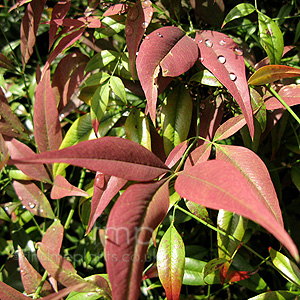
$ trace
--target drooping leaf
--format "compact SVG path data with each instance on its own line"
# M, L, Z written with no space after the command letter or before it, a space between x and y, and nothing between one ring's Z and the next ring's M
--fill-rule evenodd
M136 55L138 48L146 29L150 23L152 18L153 13L153 9L152 5L151 0L143 1L138 0L132 7L129 7L125 24L125 28L126 42L129 55L129 64L132 77L135 78L135 65Z
M115 137L103 137L98 139L81 142L73 146L56 151L51 151L42 153L19 160L10 160L11 163L51 163L58 162L72 164L81 167L85 167L93 171L100 171L105 174L136 181L149 181L169 171L169 170L162 161L151 152L142 146L129 140Z
M120 178L112 176L108 176L97 171L95 178L94 190L92 199L91 204L91 210L88 227L87 226L86 234L88 234L92 228L97 219L102 213L114 196L119 192L122 187L126 184L127 180Z
M241 108L246 120L252 137L254 134L254 127L250 96L247 83L245 69L245 65L242 51L234 41L225 34L214 31L205 30L205 31L197 32L195 40L199 47L201 56L200 60L203 65L214 74L217 79L227 88Z
M254 297L249 298L248 300L296 300L298 296L298 294L297 292L289 291L281 290L283 291L269 291L261 294Z
M37 145L40 152L59 149L62 139L61 127L60 125L56 103L51 85L50 76L50 70L48 69L45 73L42 79L37 86L35 92L34 119L34 130L35 140Z
M251 76L248 80L248 84L253 85L263 85L269 83L285 78L289 78L293 77L300 76L300 70L297 68L292 67L284 65L267 65L269 66L264 66L259 69L253 74Z
M193 103L190 94L184 85L179 85L171 91L168 95L162 108L163 132L163 137L165 153L168 155L173 149L175 147L187 139L192 117Z
M145 38L140 46L139 53L137 57L136 64L138 75L147 100L147 112L149 112L151 119L154 120L156 113L156 106L158 91L158 76L161 72L163 76L173 77L178 76L190 69L199 57L199 52L197 46L193 40L184 33L180 28L167 26L154 31Z
M46 1L47 0L32 0L28 5L26 9L24 17L22 18L21 29L21 35L20 33L21 41L21 49L23 67L27 63L33 52L33 50L36 40L36 36L39 25Z
M23 173L32 178L36 180L44 182L51 183L51 180L44 166L42 165L34 165L30 164L26 165L22 164L16 164L16 167L22 171ZM24 157L33 155L35 154L28 146L23 143L22 143L15 139L10 139L12 140L6 141L6 144L9 150L12 159L19 159Z
M61 247L63 238L64 230L62 225L61 224L60 220L56 220L56 221L52 223L52 225L48 228L43 236L42 241L43 244L47 247L51 249L54 253L59 254L60 252Z
M151 142L150 127L149 122L145 116L144 113L139 110L135 108L133 108L130 113L126 120L125 125L125 132L126 136L129 140L133 141L142 145L148 149L151 150Z
M297 260L299 257L298 251L290 236L283 228L282 219L278 221L279 216L275 214L272 206L270 207L266 202L261 200L261 195L250 188L248 182L238 169L228 162L219 160L211 160L186 169L179 175L175 183L175 188L180 196L205 206L212 209L223 209L243 216L259 224L276 237L290 252Z
M29 262L25 256L22 249L18 246L18 258L20 270L21 277L22 281L26 294L30 294L35 293L37 288L42 280L42 276L37 272ZM45 281L43 285L42 289L40 293L41 296L45 296L49 294L53 291L51 286L48 281Z
M74 196L89 197L89 194L83 190L69 183L63 176L59 175L58 174L55 178L52 189L50 195L51 199L58 199L69 196Z
M159 278L165 290L167 299L174 300L179 300L183 277L184 273L185 255L185 249L184 243L181 237L177 231L173 224L172 224L165 233L160 242L157 253L157 266Z
M146 259L146 253L153 231L164 218L168 210L169 204L168 182L163 181L135 184L129 187L120 197L110 213L106 230L107 237L106 242L106 264L108 273L112 288L112 298L115 300L138 300L140 293L140 286L142 278L143 266Z
M171 151L166 160L165 163L169 168L172 168L182 157L186 150L188 146L188 141L184 141L178 145Z
M280 29L276 23L270 18L264 14L258 11L258 22L259 28L260 42L262 46L266 52L270 60L270 64L280 64L284 46L283 35Z
M299 287L300 285L300 271L297 265L291 260L287 257L281 253L277 251L272 248L269 249L271 259L276 268L278 268L283 276L292 283Z
M221 28L222 28L229 22L238 18L244 17L256 11L256 9L252 4L248 3L241 3L237 5L236 5L226 16L224 20Z
M15 190L21 202L26 208L28 210L35 215L46 218L54 219L55 216L48 200L42 191L32 182L24 182L14 181L13 184Z
M33 298L31 298L26 296L20 292L16 290L10 286L1 281L0 282L0 296L2 300L17 300L15 299L22 300L28 300Z

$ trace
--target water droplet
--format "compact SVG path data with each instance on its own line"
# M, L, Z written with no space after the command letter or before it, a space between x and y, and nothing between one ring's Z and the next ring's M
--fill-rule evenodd
M40 213L43 213L45 211L42 209L40 209Z
M7 211L8 211L9 208L8 207L4 207L4 210Z
M209 39L206 39L205 41L205 45L208 47L212 47L213 46L213 42Z
M151 7L152 6L151 1L146 0L146 2L145 0L142 4L144 8L149 7Z
M60 117L62 120L65 116L65 114L63 113L62 114L61 112Z
M161 37L162 39L163 35L159 33L158 33L157 32L157 36Z
M229 73L229 76L232 81L235 81L237 78L237 76L233 73Z
M220 63L224 64L226 62L226 58L222 55L218 56L218 59Z
M146 36L145 39L148 40L150 39L149 36Z
M202 58L201 56L199 59L200 62L203 62L204 60L203 56Z
M148 22L143 22L141 26L142 26L142 28L146 29L148 26L149 25Z
M203 41L204 40L199 40L198 43L202 43Z
M19 196L18 199L21 201L23 201L23 197Z
M29 201L28 206L29 204L29 208L34 209L36 205L34 203L30 203Z
M130 21L132 21L136 20L139 14L138 8L135 6L131 8L131 10L130 8L128 12L127 17Z
M20 269L20 273L24 273L24 272L23 268L21 271Z
M241 56L243 55L243 51L241 49L237 48L235 48L234 51L236 55Z
M205 104L203 103L201 104L200 105L200 109L205 109Z
M25 209L26 208L23 204L22 207L22 209Z
M223 38L221 41L220 39L219 45L223 46L226 45L226 42Z
M125 29L125 34L128 36L132 35L133 31L132 27L128 25L127 25Z
M57 229L55 228L51 229L54 231Z

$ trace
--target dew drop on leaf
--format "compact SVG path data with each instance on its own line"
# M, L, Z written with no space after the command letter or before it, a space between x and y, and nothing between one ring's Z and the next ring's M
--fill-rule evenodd
M235 48L234 51L236 55L241 56L243 55L243 51L241 49L237 48Z
M146 0L146 1L143 2L143 6L144 8L151 7L152 6L151 1Z
M205 109L205 104L203 103L201 104L200 105L200 109Z
M8 211L8 207L4 207L4 210L7 211Z
M23 198L20 196L17 198L21 201L23 201Z
M142 26L142 28L146 29L147 28L149 24L147 22L143 22L141 26Z
M26 208L25 205L22 205L22 209L25 209Z
M202 58L201 56L199 59L200 62L203 62L204 60L203 56Z
M150 39L149 36L146 36L145 39L148 40Z
M128 25L127 25L125 29L125 34L128 36L132 35L133 31L132 27Z
M35 208L35 204L30 202L28 203L29 207L29 208L34 209Z
M205 45L208 47L212 47L213 46L213 42L209 39L206 39L205 41Z
M162 38L164 36L162 34L158 33L157 32L157 36Z
M222 55L221 55L219 56L218 57L218 61L223 64L226 62L226 58Z
M221 41L220 39L219 45L223 46L226 45L226 41L222 39Z
M229 76L232 81L235 81L237 78L237 76L233 73L229 73Z
M136 20L139 14L138 9L136 6L134 7L133 7L128 11L127 18L131 21L132 21Z

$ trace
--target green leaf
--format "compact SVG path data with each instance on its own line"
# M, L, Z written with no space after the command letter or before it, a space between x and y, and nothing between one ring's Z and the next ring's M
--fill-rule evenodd
M107 65L116 59L120 56L118 52L111 50L104 50L98 53L94 56L92 58L87 64L85 69L87 73L96 69L100 69Z
M100 28L95 31L94 35L96 39L101 39L106 38L112 36L121 31L125 28L125 23L124 25L125 20L124 16L117 15L117 16L106 17L101 20L101 23L106 27L104 28Z
M296 264L287 257L279 252L271 248L269 250L271 259L276 268L280 270L281 274L289 281L294 284L300 287L300 271Z
M223 86L216 78L211 72L205 69L205 70L199 72L193 75L190 79L190 81L195 81L201 83L201 84L210 86L219 87Z
M179 298L183 277L184 273L185 255L184 243L181 237L177 231L173 224L172 224L166 232L163 237L159 245L157 255L157 264L158 274L161 282L164 288L166 293L167 299L179 300Z
M113 92L126 104L127 102L127 97L124 85L122 81L119 77L113 76L112 76L110 80L110 86Z
M266 52L270 60L270 64L280 64L281 59L283 52L284 45L283 36L281 31L276 23L272 19L260 12L258 12L259 33L261 41L260 41L262 46Z
M167 155L178 145L182 142L186 140L189 130L191 122L192 114L192 109L193 105L191 97L188 91L183 84L173 89L167 97L166 102L163 106L162 110L163 126L163 134L164 148Z
M258 111L255 113L255 117L259 124L262 132L264 132L266 128L267 121L266 106L263 98L259 93L258 91L252 88L250 88L251 103L253 111Z
M297 166L292 166L291 171L291 177L293 182L299 191L300 191L300 166L296 165Z
M293 300L298 299L299 292L280 291L269 291L248 299L249 300Z
M222 27L223 27L229 22L238 18L244 17L256 11L255 7L251 4L247 3L241 3L236 6L228 13L223 22Z

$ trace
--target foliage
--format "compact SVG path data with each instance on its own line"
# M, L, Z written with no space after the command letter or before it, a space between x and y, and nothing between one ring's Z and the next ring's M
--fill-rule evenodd
M17 0L14 6L6 0L1 8L1 43L0 64L0 102L1 194L0 215L2 231L0 239L2 264L1 268L0 299L111 299L115 300L160 299L297 299L300 293L299 246L298 222L299 210L299 116L299 55L296 45L300 35L297 2L293 1L271 7L264 2L257 4L216 1L162 1L138 0L134 3L127 1L64 1Z

